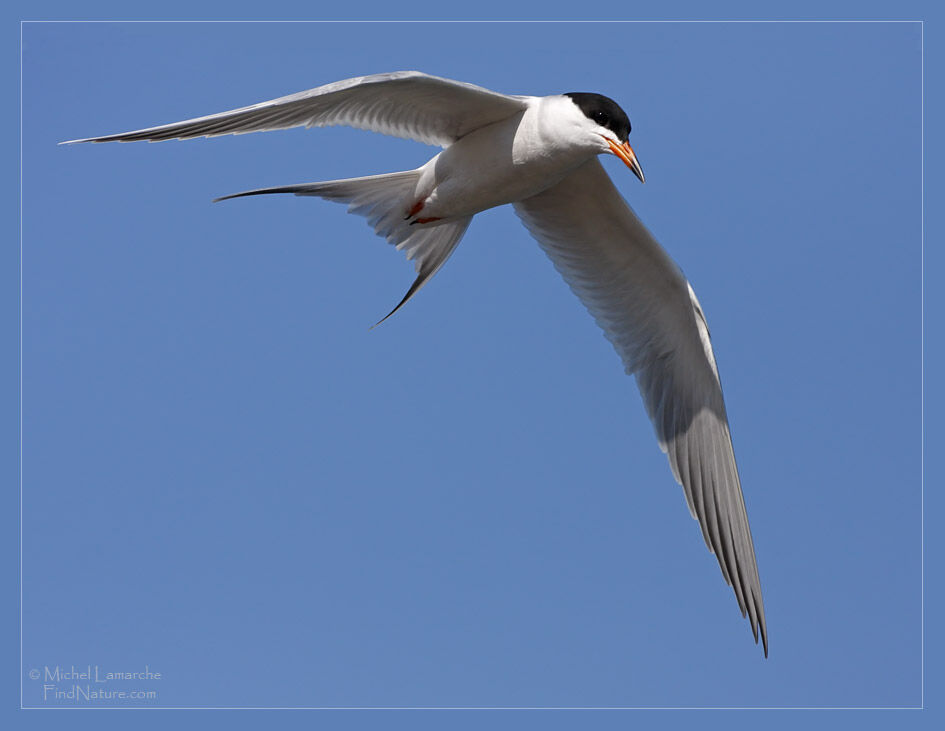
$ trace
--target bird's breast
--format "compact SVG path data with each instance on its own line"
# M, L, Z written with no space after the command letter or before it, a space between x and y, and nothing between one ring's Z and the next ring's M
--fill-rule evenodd
M490 208L531 197L553 185L588 158L589 153L563 150L542 137L533 117L526 112L477 130L456 142L426 164L424 171L432 189L424 209L426 215L447 218L471 215Z

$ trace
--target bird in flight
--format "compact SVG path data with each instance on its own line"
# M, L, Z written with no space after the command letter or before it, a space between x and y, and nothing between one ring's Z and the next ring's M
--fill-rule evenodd
M424 142L444 148L418 169L363 177L258 189L216 199L279 193L314 196L347 204L349 212L364 216L376 232L415 262L417 277L391 315L412 298L449 258L476 213L508 202L614 346L628 374L634 374L661 447L727 583L732 586L742 615L748 616L756 643L760 635L766 657L768 642L761 588L718 372L704 313L688 281L623 199L597 159L602 152L616 155L643 183L644 175L628 140L631 128L627 114L611 99L594 93L570 93L543 97L506 95L473 85L409 70L354 78L235 110L131 132L76 140L65 143L185 139L293 128L342 125Z

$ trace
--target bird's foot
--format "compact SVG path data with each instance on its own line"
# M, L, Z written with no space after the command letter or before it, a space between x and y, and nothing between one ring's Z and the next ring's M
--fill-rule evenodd
M424 207L425 201L422 199L415 203L413 207L409 210L404 218L405 221L410 221L409 225L420 224L424 224L441 220L442 219L436 217L416 218L415 217Z
M415 216L423 209L424 205L424 200L422 199L415 203L413 207L409 210L404 218L405 221L409 220Z

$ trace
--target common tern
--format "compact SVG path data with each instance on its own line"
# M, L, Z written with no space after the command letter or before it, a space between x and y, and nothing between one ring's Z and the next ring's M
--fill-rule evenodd
M231 111L125 133L73 140L69 143L183 139L292 128L343 125L437 145L444 149L418 169L364 177L250 190L216 199L278 193L313 196L348 204L348 211L364 216L377 233L414 260L418 277L389 316L406 303L447 261L476 213L509 203L614 346L628 373L634 375L663 451L727 583L732 586L743 616L748 616L756 643L760 635L766 657L769 646L760 583L718 372L705 315L689 282L622 198L597 158L600 153L615 154L643 182L644 174L629 141L631 126L627 115L613 100L595 93L571 93L543 97L506 95L466 83L410 71L356 77Z

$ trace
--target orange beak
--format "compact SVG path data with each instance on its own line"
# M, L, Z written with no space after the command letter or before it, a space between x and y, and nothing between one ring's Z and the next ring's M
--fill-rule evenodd
M611 152L623 161L640 180L643 184L645 181L644 174L633 150L628 142L619 144L607 138L605 138L608 143Z

